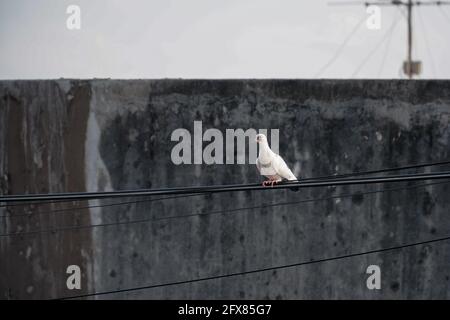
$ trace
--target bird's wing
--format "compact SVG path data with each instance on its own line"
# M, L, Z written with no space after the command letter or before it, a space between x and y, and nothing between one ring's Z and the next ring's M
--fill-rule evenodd
M288 180L298 180L295 176L284 161L281 156L277 155L276 156L274 160L273 167L277 174L281 177Z
M259 158L257 158L256 161L256 166L258 170L259 173L261 173L261 166L259 162Z

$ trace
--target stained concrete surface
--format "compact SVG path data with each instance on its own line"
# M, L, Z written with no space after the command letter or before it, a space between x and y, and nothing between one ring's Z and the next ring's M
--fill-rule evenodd
M194 121L202 121L204 129L280 129L280 153L296 174L306 177L368 170L449 159L450 81L338 80L62 80L0 81L0 185L2 194L38 193L72 191L94 191L255 182L261 182L254 165L173 165L170 156L175 143L170 140L171 132L180 127L192 132ZM450 235L449 184L443 184L365 195L357 192L414 185L414 182L305 189L295 193L288 190L225 193L62 212L44 213L73 206L109 204L119 200L103 200L77 203L0 207L0 233L53 228L57 226L99 224L189 214L352 193L353 196L231 213L42 234L0 237L0 298L5 299L28 298L49 298L192 279L342 255ZM447 241L417 247L293 268L209 281L103 296L97 298L232 299L392 299L449 298L450 246ZM75 291L66 289L66 267L73 263L82 268L82 290ZM365 269L371 264L380 265L382 273L382 290L367 290ZM446 170L447 165L426 170Z

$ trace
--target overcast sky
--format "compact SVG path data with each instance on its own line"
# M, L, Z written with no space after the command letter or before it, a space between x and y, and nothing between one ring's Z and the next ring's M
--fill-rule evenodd
M400 66L406 55L406 22L398 7L381 7L381 30L370 30L363 21L332 64L320 73L358 23L369 16L363 5L345 6L330 6L326 0L70 0L0 0L0 79L95 78L355 78L401 78ZM450 78L450 7L422 7L415 12L414 58L424 62L422 78ZM69 5L78 5L81 10L81 30L69 30L66 26L67 15L66 10ZM397 21L390 37L388 35L393 21Z

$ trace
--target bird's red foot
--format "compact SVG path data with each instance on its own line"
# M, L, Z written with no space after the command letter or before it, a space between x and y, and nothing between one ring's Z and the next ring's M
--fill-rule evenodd
M272 187L279 182L275 180L268 180L266 181L265 181L261 184L264 186L268 186L270 185Z

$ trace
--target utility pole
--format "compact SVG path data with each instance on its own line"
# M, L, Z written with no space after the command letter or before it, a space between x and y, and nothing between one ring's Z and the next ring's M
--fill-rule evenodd
M412 10L413 6L412 4L412 0L408 0L407 7L407 20L408 26L407 31L408 29L408 36L407 34L408 40L408 49L407 64L406 73L409 79L412 79L413 74L412 65ZM405 72L405 68L404 66L404 70Z
M406 7L407 15L407 58L403 65L403 70L404 74L408 76L409 79L412 79L414 75L420 75L422 67L421 61L414 61L412 56L413 26L412 15L414 6L429 5L439 6L442 5L450 5L450 1L420 1L404 0L406 1L398 0L391 0L389 1L384 1L362 2L355 1L345 2L333 2L328 4L335 5L359 5L372 6L370 5L379 6L401 6Z

